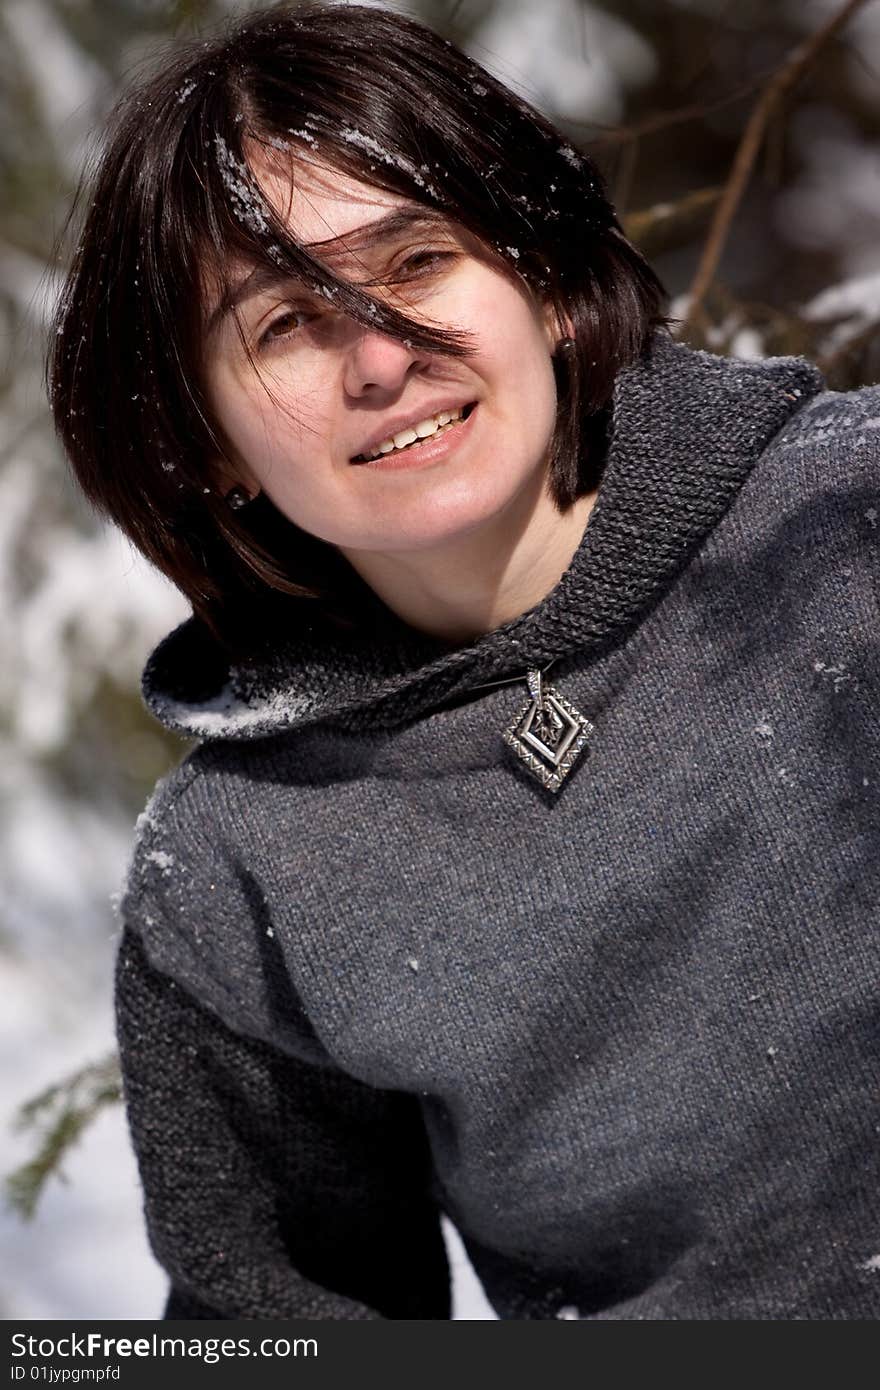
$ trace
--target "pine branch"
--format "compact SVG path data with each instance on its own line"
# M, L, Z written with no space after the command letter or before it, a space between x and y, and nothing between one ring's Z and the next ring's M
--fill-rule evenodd
M7 1205L24 1219L31 1219L48 1180L53 1174L63 1181L67 1181L59 1166L88 1126L104 1108L121 1100L122 1091L118 1057L113 1054L97 1062L91 1063L32 1098L20 1107L12 1124L20 1131L34 1130L38 1137L38 1148L33 1157L5 1177L4 1190Z

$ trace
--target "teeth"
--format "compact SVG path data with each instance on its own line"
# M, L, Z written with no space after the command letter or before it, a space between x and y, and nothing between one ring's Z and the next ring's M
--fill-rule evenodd
M421 439L427 438L449 424L462 418L463 408L459 407L451 411L445 410L414 425L385 440L365 456L373 459L397 449L405 448Z

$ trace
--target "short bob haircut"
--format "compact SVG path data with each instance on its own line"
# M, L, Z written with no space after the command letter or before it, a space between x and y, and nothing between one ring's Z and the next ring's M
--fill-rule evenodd
M336 548L293 525L262 495L238 512L229 508L220 485L218 459L233 457L207 402L201 380L206 270L228 289L224 277L233 257L254 265L263 263L325 295L352 318L428 351L466 356L465 336L411 319L361 285L342 279L294 238L263 197L245 155L255 143L289 160L293 179L298 155L317 159L367 184L403 197L474 235L574 328L574 344L557 364L558 412L550 464L551 493L560 512L599 481L604 453L601 443L617 372L641 357L662 317L663 289L651 269L623 235L595 168L543 117L445 39L397 12L346 4L305 4L255 12L213 40L180 46L118 103L94 174L79 193L89 209L59 304L48 364L49 391L56 427L83 491L188 598L196 614L226 647L239 650L282 609L288 624L305 603L339 625L353 622L358 582Z

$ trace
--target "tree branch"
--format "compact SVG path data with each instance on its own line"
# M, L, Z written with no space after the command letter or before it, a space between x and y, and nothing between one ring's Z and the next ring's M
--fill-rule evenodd
M711 102L702 101L665 111L656 112L626 126L606 126L590 121L567 121L568 125L575 127L582 125L601 131L601 135L591 140L590 145L601 147L622 144L648 136L677 125L704 118L708 114L724 108L744 99L759 87L764 78L764 74L752 78L731 91Z
M788 59L771 78L752 111L736 153L732 169L707 237L701 258L690 289L688 310L683 326L685 332L699 316L704 299L714 277L730 232L732 222L745 192L769 123L783 100L813 65L823 49L867 0L846 0L836 14L792 51Z
M720 187L696 190L673 203L662 203L624 216L622 220L626 236L637 245L644 255L650 258L690 242L708 220L712 209L716 206L722 191Z

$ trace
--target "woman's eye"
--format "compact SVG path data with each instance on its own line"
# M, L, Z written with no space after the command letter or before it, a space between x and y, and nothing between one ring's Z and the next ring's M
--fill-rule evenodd
M261 346L271 343L290 336L303 326L310 316L303 310L290 309L272 320L261 334L259 340Z
M404 271L411 273L423 273L435 268L442 262L451 259L453 253L446 251L423 249L407 257L403 264Z

